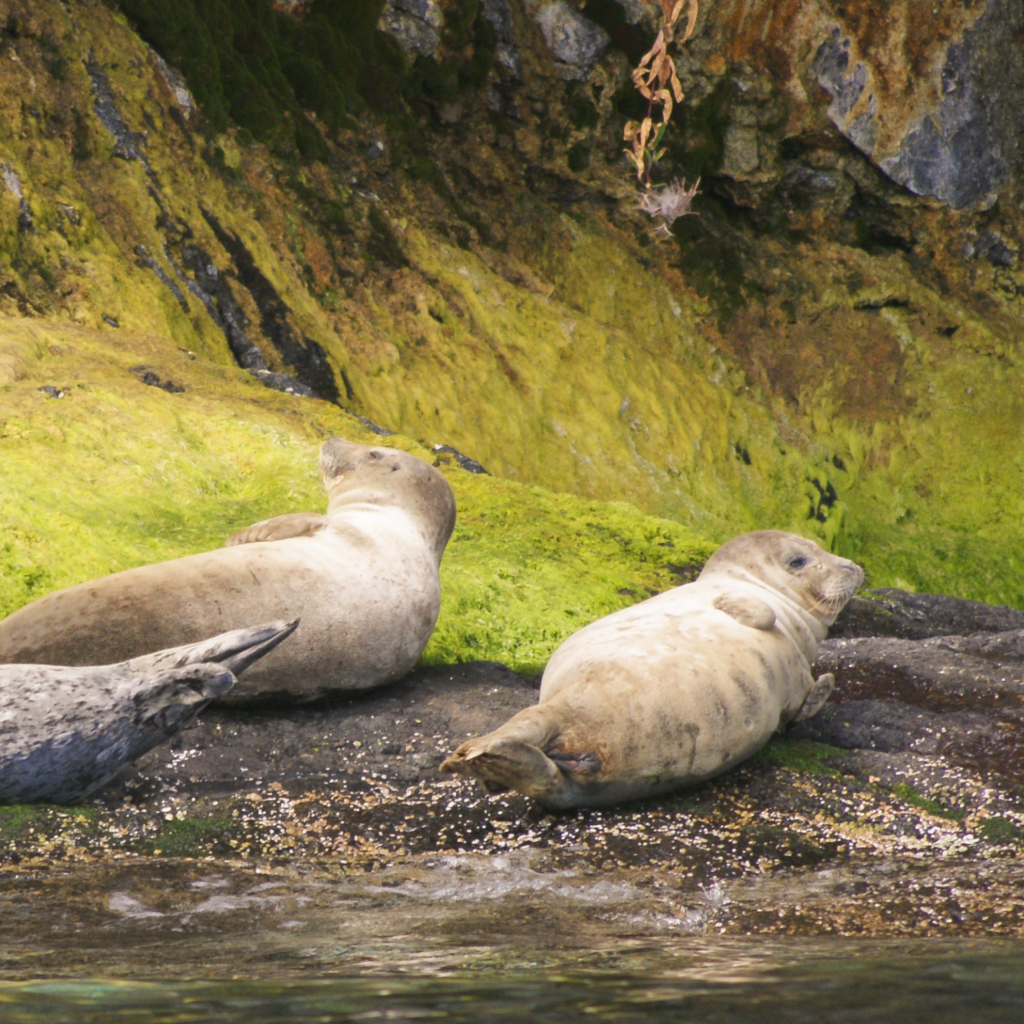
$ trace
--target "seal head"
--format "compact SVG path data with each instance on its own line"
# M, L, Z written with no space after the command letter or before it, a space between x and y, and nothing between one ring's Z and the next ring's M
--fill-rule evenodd
M456 509L454 496L444 476L423 460L398 449L361 445L336 437L323 443L320 453L320 471L329 502L327 516L359 504L380 507L400 506L414 523L439 562L455 525Z
M826 627L831 625L840 611L863 582L863 570L855 563L826 552L814 541L783 531L765 530L747 533L732 539L718 549L706 563L698 579L706 581L712 577L721 577L762 584L804 608Z

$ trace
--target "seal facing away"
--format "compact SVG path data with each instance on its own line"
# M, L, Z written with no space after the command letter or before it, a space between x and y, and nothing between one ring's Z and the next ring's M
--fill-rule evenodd
M660 794L716 776L753 755L782 724L813 715L827 699L835 679L830 673L814 681L809 668L829 626L864 578L857 564L830 554L811 541L780 531L759 531L738 536L714 552L697 580L596 621L568 638L553 654L542 677L539 703L518 713L498 730L460 746L440 770L478 777L490 792L513 788L551 808L606 805Z
M0 804L45 800L64 803L79 800L108 782L130 763L179 732L214 698L230 690L238 674L274 648L295 630L297 623L274 622L267 625L228 632L201 643L178 647L107 666L75 667L23 664L0 665Z
M439 562L455 522L455 501L446 479L428 463L403 451L331 438L321 448L320 467L329 502L326 514L301 513L280 516L258 523L231 538L222 549L133 569L47 595L0 621L0 661L79 665L126 660L152 650L195 642L214 634L260 621L302 619L294 640L256 664L229 696L232 701L272 698L310 700L331 691L366 688L398 679L412 668L430 637L440 608Z

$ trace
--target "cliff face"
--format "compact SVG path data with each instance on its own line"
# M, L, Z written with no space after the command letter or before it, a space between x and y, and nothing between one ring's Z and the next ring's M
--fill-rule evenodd
M704 176L695 216L676 223L674 241L655 238L621 157L621 125L637 110L628 70L654 35L645 5L590 0L583 9L535 0L313 3L225 0L215 4L40 2L0 2L0 158L0 417L4 464L12 467L8 528L38 537L10 562L52 584L71 581L43 551L61 529L38 496L80 486L49 410L101 388L112 406L95 403L81 430L107 432L104 409L116 406L137 426L142 404L209 397L203 411L183 403L130 459L168 510L181 493L158 469L190 444L216 447L228 421L282 422L307 449L318 429L359 430L344 414L469 455L497 477L596 499L625 499L718 541L742 528L779 527L810 533L868 566L872 580L1024 605L1016 532L1023 513L1020 226L1021 153L1012 124L1024 86L1012 3L708 4L679 65L688 99L673 118L662 175ZM92 455L120 483L130 438L116 429ZM195 477L211 508L226 465L211 463ZM75 562L78 578L122 565L108 552ZM164 556L210 539L202 529L160 550ZM255 489L247 514L289 497ZM147 373L187 389L182 394L145 386ZM239 438L223 459L259 448Z

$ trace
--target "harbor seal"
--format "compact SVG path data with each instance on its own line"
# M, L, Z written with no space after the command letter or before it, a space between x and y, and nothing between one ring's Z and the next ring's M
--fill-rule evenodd
M782 724L814 714L828 697L835 679L829 674L814 680L809 669L827 628L864 579L856 563L828 554L812 541L780 531L760 531L737 536L713 553L697 580L600 619L572 635L555 651L542 676L539 703L520 712L493 733L461 745L441 766L441 770L477 777L490 792L513 788L551 808L606 805L660 794L716 776L753 755Z
M0 665L0 803L20 803L45 800L61 803L78 801L105 784L132 762L181 731L212 699L229 691L238 675L294 632L297 623L279 622L228 632L199 643L157 652L117 664L85 667L14 664Z
M330 438L321 447L320 468L329 501L326 514L302 513L273 517L238 533L221 549L129 570L49 594L0 621L0 663L98 664L125 660L155 649L176 646L257 621L302 619L294 640L258 663L228 697L233 701L273 698L308 700L332 691L366 688L398 679L413 667L431 635L440 607L439 563L455 522L455 500L447 481L434 467L406 451Z

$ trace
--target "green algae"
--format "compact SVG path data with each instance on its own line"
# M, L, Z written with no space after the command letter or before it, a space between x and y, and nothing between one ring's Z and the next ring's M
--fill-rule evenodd
M211 169L195 139L168 114L170 99L138 38L101 7L76 9L77 36L59 5L31 10L17 42L19 61L5 62L0 139L23 183L36 230L20 231L16 199L0 188L0 305L99 328L101 312L129 331L151 334L227 369L233 361L223 335L189 292L183 309L157 277L128 256L141 241L174 278L163 247L176 241L153 226L176 220L230 277L231 258L208 228L201 207L238 236L285 306L291 329L323 346L345 406L408 436L450 443L485 464L496 476L589 500L623 500L717 542L745 529L776 527L807 534L865 565L871 582L1024 606L1024 571L1015 529L1024 515L1024 414L1020 348L1006 318L983 321L975 309L926 285L901 254L879 259L839 246L785 250L766 236L757 249L799 274L801 290L787 325L751 324L759 308L744 284L757 254L737 252L735 290L718 295L732 271L707 268L718 219L709 212L678 258L674 246L659 254L594 212L562 214L495 174L494 196L467 194L460 201L494 237L494 248L447 244L431 224L438 207L418 184L362 200L326 165L283 165L228 134L215 140L232 175ZM16 467L40 500L3 539L5 609L99 570L215 545L238 521L289 500L290 490L245 494L222 484L224 514L205 531L200 517L146 496L115 457L113 479L139 506L119 521L85 496L67 496L77 519L62 520L65 504L30 455ZM137 162L113 158L114 142L94 117L90 81L81 61L70 60L61 78L46 68L72 45L91 47L108 74L129 129L149 133L144 148L154 179ZM835 328L798 337L788 379L762 381L755 371L794 333L823 314ZM350 230L367 273L354 286L329 267L331 245ZM9 452L63 426L5 411ZM261 310L235 280L235 296L272 369L290 370L260 328ZM210 486L219 457L197 444L205 484L177 469L181 499ZM894 338L891 361L869 366L872 337ZM45 130L20 102L33 75ZM31 551L69 537L59 557L40 561ZM361 29L377 33L371 5L354 5ZM25 357L0 341L0 374ZM490 156L467 150L473 172L488 176ZM69 405L83 397L73 380L45 377L36 384L71 385ZM568 115L589 124L590 115L571 92ZM474 25L470 3L452 23L464 34ZM100 431L106 394L101 387L96 424L75 429ZM106 357L117 361L118 335L108 330ZM707 107L708 136L717 137L717 108ZM187 447L188 431L158 418ZM312 502L318 492L311 476L301 492ZM61 217L61 203L74 208L77 224ZM83 129L89 154L75 156ZM153 181L161 185L163 209L152 196ZM180 353L163 372L180 371Z
M994 815L984 819L978 830L981 837L986 841L997 844L1013 844L1024 846L1024 829L1008 818Z
M842 773L830 763L835 758L843 755L845 751L830 745L806 739L791 739L784 737L775 737L752 758L752 762L788 768L801 773L839 777Z
M892 789L893 795L904 802L927 811L934 815L962 822L966 816L966 812L963 808L947 807L933 799L926 797L911 785L904 783L898 783Z
M694 574L714 547L675 522L647 516L625 503L599 503L502 481L449 474L460 508L459 521L442 568L443 600L440 620L422 659L426 664L439 664L482 659L499 661L527 674L539 674L551 653L566 637L593 620L675 585Z
M157 856L174 857L196 857L208 854L212 851L224 853L230 850L228 844L234 824L229 818L209 817L190 817L186 816L165 822L160 829L147 840L145 851Z

